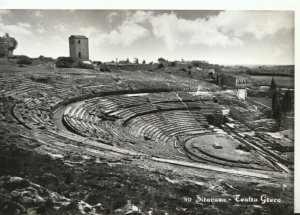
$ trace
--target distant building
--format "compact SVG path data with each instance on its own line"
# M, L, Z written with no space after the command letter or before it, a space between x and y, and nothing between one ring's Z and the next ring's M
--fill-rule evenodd
M238 98L245 101L247 97L247 90L245 89L237 89L237 90L236 94Z
M217 79L218 81L218 85L221 86L225 86L229 88L244 88L250 85L251 85L251 81L249 77L240 75L235 75L223 74L219 74Z
M89 54L88 39L87 37L78 35L71 35L69 38L69 39L70 57L75 60L79 59L84 60L89 60Z

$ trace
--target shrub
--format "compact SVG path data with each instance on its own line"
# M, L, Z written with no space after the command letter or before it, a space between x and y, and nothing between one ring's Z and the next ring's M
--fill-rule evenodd
M167 60L161 57L159 59L158 57L158 62L161 63L166 63L167 61Z
M102 62L100 61L93 61L93 64L100 65L102 65Z
M50 83L51 81L51 77L36 76L33 76L29 78L31 79L31 80L35 82L44 83Z
M40 55L39 58L40 61L51 62L55 61L52 59L54 58L49 57L46 57L42 55Z
M56 66L59 68L69 68L73 66L71 65L75 62L72 58L68 57L58 57L56 61Z
M100 67L100 71L105 72L110 72L110 70L106 64L104 62Z
M21 64L30 65L32 64L32 62L31 58L27 57L29 56L22 55L18 57L17 60L17 64Z
M176 62L174 61L172 62L171 63L170 61L169 66L174 67L176 66Z
M163 63L159 63L157 67L159 69L164 67L164 64Z

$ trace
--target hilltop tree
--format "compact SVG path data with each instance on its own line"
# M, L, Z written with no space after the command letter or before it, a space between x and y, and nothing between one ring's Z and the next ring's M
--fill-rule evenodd
M6 34L2 37L0 37L0 55L3 56L11 56L13 55L13 51L17 48L18 43L16 39L12 37L10 37L8 33L4 33Z
M287 90L284 95L281 103L282 108L282 112L283 112L285 116L287 111L288 112L292 110L293 108L293 98L291 94L290 90Z
M277 86L274 80L274 77L272 77L271 84L270 83L270 88L271 90L275 90L277 87Z
M139 64L139 62L138 58L135 58L134 61L135 64Z
M158 62L161 63L166 63L167 61L167 60L161 57L159 59L158 57Z

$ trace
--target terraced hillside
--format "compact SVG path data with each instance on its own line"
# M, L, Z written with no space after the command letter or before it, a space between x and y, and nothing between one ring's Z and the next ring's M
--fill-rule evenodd
M140 214L152 213L157 214L196 214L200 213L217 214L238 214L242 211L271 213L275 211L292 211L293 144L289 139L280 140L272 138L268 133L249 128L237 118L226 114L232 109L243 109L247 111L254 111L253 118L264 115L250 103L240 101L233 95L219 91L217 86L203 81L155 72L114 70L109 73L100 73L92 70L76 69L56 69L49 64L34 65L20 69L16 65L7 63L2 65L0 76L1 116L1 182L2 187L0 205L4 214L21 214L34 211L40 214L66 213L77 214L123 214L131 211ZM282 199L282 203L262 205L253 208L253 204L230 203L214 204L210 202L199 205L194 202L185 202L186 197L195 199L196 195L206 195L211 197L232 199L234 194L249 195L248 193L258 196L264 193ZM24 192L27 192L31 203L26 203ZM32 186L35 191L30 190Z

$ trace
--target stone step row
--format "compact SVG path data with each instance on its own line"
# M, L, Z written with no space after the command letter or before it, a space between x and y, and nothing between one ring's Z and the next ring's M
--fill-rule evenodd
M164 122L159 118L152 114L153 115L147 115L147 117L137 117L130 121L131 122L127 125L130 127L131 131L134 136L144 137L157 141L163 141L169 138L169 137L173 137L177 135L191 132L191 134L194 134L198 132L203 134L203 128L199 126L192 125L188 123L187 124L177 125L173 123L169 123ZM153 117L148 117L151 116Z
M122 95L123 96L113 96L109 97L110 100L117 104L121 107L124 108L132 106L135 106L147 103L147 99L138 97L130 97Z

